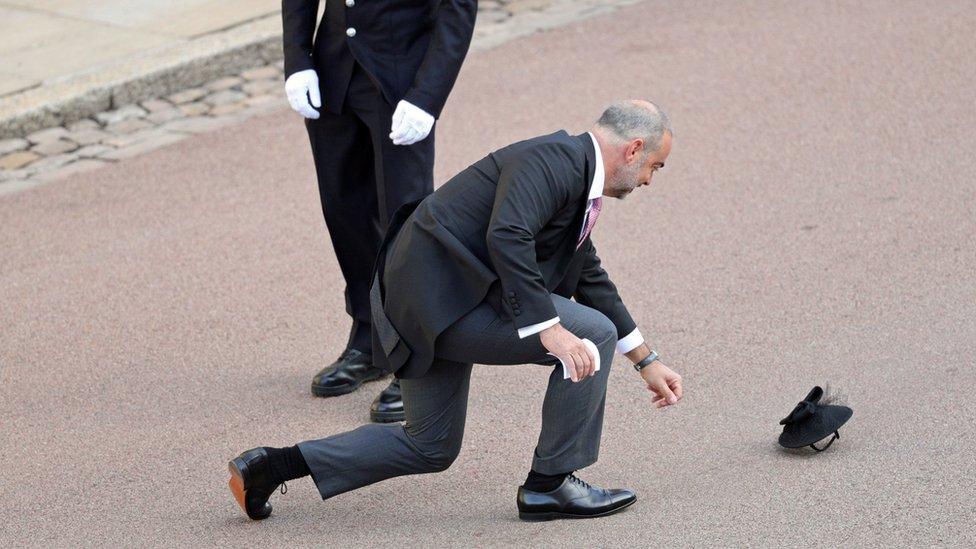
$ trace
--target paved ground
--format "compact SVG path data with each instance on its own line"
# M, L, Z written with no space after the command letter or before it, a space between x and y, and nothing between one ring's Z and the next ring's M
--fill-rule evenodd
M272 14L280 8L280 2L273 0L236 0L232 5L220 0L172 0L165 2L150 0L127 0L123 6L116 0L0 0L0 16L13 32L4 32L0 41L0 96L39 85L47 80L85 71L157 48L170 46L259 17Z
M972 88L976 73L975 11L968 2L838 2L797 7L783 3L668 2L649 0L615 13L472 55L439 129L439 181L505 142L561 128L583 130L609 99L644 96L667 106L677 126L674 154L653 188L610 207L596 234L597 244L645 334L686 379L687 397L676 409L654 412L634 373L619 360L611 377L602 459L584 474L593 482L634 487L642 498L633 510L604 520L523 525L514 518L514 491L529 462L546 375L539 367L476 368L465 447L455 467L438 476L395 479L322 503L310 482L291 483L288 495L275 497L275 516L262 524L245 521L225 489L225 462L239 450L261 444L282 445L359 426L380 383L345 398L321 401L308 395L309 376L337 353L345 331L339 275L319 214L309 153L300 121L284 110L34 190L0 197L0 418L0 491L8 511L0 535L2 545L368 545L973 546L975 435L972 393L976 377L976 198ZM776 423L813 384L829 382L845 392L856 413L834 449L814 457L778 451Z

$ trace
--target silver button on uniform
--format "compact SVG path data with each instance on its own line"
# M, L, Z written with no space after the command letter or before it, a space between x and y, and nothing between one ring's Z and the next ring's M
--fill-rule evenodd
M346 33L349 38L354 37L356 34L356 29L351 27L346 29Z
M348 7L354 7L355 5L355 0L345 0L345 5Z

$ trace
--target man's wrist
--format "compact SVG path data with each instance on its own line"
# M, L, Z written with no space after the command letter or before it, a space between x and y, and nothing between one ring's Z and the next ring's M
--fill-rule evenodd
M646 342L645 342L628 352L624 354L632 363L636 363L648 356L652 352Z
M653 350L651 350L649 355L641 360L634 364L634 368L639 372L659 359L659 356L657 352Z

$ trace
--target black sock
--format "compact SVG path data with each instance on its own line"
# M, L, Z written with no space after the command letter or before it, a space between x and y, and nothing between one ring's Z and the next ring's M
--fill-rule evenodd
M280 448L275 448L265 447L269 457L269 463L274 483L277 484L310 475L310 471L297 445L295 446Z
M554 490L560 486L569 473L563 473L555 475L546 475L539 473L531 469L523 486L526 489L537 492L548 492Z

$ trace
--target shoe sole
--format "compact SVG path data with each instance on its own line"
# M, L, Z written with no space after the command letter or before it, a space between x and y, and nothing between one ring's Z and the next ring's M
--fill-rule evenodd
M548 521L558 519L584 519L605 517L621 511L636 503L637 499L633 500L620 506L598 514L588 515L569 514L558 512L542 512L536 513L520 511L518 517L524 521Z
M377 412L371 411L370 415L372 422L379 423L389 423L405 421L405 413L401 411L399 412Z
M228 468L231 476L228 482L229 487L235 499L243 511L247 516L247 511L245 502L246 494L243 478L242 470L246 469L246 464L236 458L228 462Z
M243 478L245 472L247 468L246 463L238 458L235 458L228 463L228 469L231 475L228 481L228 485L235 499L245 515L252 520L263 520L268 516L259 517L255 517L248 514L245 501L247 492Z
M353 385L342 387L330 387L313 384L311 386L311 391L314 396L321 397L330 397L339 396L351 393L357 390L365 383L375 381L381 379L387 375L383 373L365 378Z

